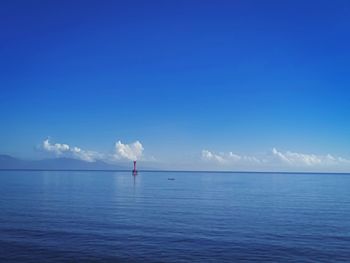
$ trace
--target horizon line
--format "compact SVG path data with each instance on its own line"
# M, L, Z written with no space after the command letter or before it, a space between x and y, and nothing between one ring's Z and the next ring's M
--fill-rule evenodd
M181 173L236 173L234 174L243 173L250 174L254 173L265 174L333 174L346 175L350 175L350 172L323 172L301 171L243 171L227 170L223 171L217 170L152 170L145 169L147 170L136 170L139 172L158 172ZM128 172L132 173L134 170L126 169L70 169L4 169L0 168L0 171L40 171L45 172L43 171L62 172L66 171L73 172L87 172L91 171L102 172Z

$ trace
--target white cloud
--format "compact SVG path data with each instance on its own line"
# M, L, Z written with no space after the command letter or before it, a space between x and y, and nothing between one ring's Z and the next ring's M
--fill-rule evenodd
M254 163L254 164L263 162L260 159L254 156L239 155L232 152L224 153L214 153L207 150L203 150L202 153L202 159L208 161L212 161L227 165L238 163L245 164Z
M202 153L202 157L204 160L215 161L219 162L220 163L225 163L228 161L224 159L225 158L218 154L215 154L207 150L203 150Z
M350 160L340 157L335 157L329 154L325 155L319 155L311 154L299 153L288 151L283 153L279 151L275 148L273 148L272 152L275 157L281 161L289 165L294 166L305 166L309 167L318 166L326 166L344 164L350 163Z
M57 156L65 157L69 157L86 161L91 162L93 162L99 159L103 159L103 155L97 152L91 151L82 150L81 148L76 147L72 147L67 144L62 144L58 143L52 144L49 139L45 139L47 140L44 140L42 145L42 149L48 152L50 152L56 155Z
M60 143L52 144L50 143L49 139L47 139L43 141L43 149L47 151L57 153L55 154L60 155L64 153L65 152L69 151L69 145L65 144L58 144Z
M350 160L342 157L336 157L330 154L324 155L309 154L293 152L289 151L283 152L273 148L272 151L264 154L247 156L245 155L241 155L230 152L226 153L216 153L206 150L202 150L202 160L213 164L217 167L241 168L254 169L252 170L275 168L299 169L338 168L350 167Z
M115 145L116 152L115 157L118 159L122 158L134 161L135 160L139 160L143 155L143 153L144 149L142 145L139 141L135 141L134 143L128 144L124 144L120 141L118 141Z
M114 162L119 161L124 159L129 160L138 160L142 159L144 161L155 161L155 159L152 155L148 158L144 158L143 154L144 148L140 141L136 141L130 144L124 144L120 141L115 143L115 150L111 153L105 153L105 154L94 151L88 150L84 150L80 148L75 146L71 146L67 144L55 143L51 143L49 139L43 141L41 148L45 151L53 154L60 157L66 157L78 159L90 162L93 162L97 160L103 160L107 162Z

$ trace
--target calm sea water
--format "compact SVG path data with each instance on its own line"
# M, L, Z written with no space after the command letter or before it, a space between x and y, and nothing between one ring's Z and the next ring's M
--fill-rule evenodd
M135 177L126 172L48 172L0 171L0 261L5 262L239 262L350 262L350 175L322 174L186 173L144 172Z

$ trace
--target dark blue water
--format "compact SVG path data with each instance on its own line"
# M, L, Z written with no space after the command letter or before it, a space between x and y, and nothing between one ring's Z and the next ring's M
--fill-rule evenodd
M0 261L5 262L235 262L239 261L280 262L350 262L350 175L324 174L285 174L187 173L147 172L141 173L135 178L128 172L45 172L1 171L0 179ZM168 180L169 176L176 180Z

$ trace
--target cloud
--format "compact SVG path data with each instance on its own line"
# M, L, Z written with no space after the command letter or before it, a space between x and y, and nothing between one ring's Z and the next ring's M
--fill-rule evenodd
M224 157L218 154L215 154L207 150L203 150L202 153L202 159L210 161L216 161L220 163L226 163L227 161Z
M335 157L329 154L325 155L319 155L311 154L299 153L288 151L284 153L283 153L279 151L275 148L272 149L272 154L278 159L282 162L292 166L310 166L308 167L317 166L325 166L342 164L346 164L350 163L350 160L340 157Z
M118 141L115 145L116 152L115 157L118 159L122 158L134 161L139 159L143 156L143 152L144 150L143 145L138 141L133 142L135 143L128 144L124 144L120 141Z
M60 143L52 144L50 143L49 139L47 139L43 141L43 149L49 152L53 152L59 155L63 154L65 152L69 151L70 148L69 145L65 144L58 144Z
M69 157L86 161L91 162L93 162L99 159L103 159L103 155L97 152L84 150L78 147L72 147L67 144L62 144L58 143L52 144L49 139L47 139L43 141L42 145L42 149L48 152L50 152L56 155L57 156L65 157Z
M101 160L112 163L118 161L123 160L138 160L142 159L144 161L155 161L156 159L152 156L145 158L143 154L144 148L140 141L136 141L130 144L124 144L120 141L116 141L114 151L110 153L101 153L94 151L88 150L84 150L78 147L60 143L51 143L49 138L43 141L43 142L40 148L45 151L53 154L59 157L66 157L78 159L90 162Z
M232 152L224 153L217 153L206 150L203 150L201 156L203 161L212 163L218 167L242 168L255 169L278 168L299 169L303 168L307 169L318 168L323 168L350 167L350 160L342 157L336 157L330 154L324 155L308 154L289 151L283 152L273 148L272 151L264 154L247 156L248 155L240 155Z
M202 153L202 160L218 162L218 163L227 165L237 163L247 164L252 163L260 163L263 161L258 158L254 156L239 155L232 152L224 153L214 153L207 150L203 150Z

